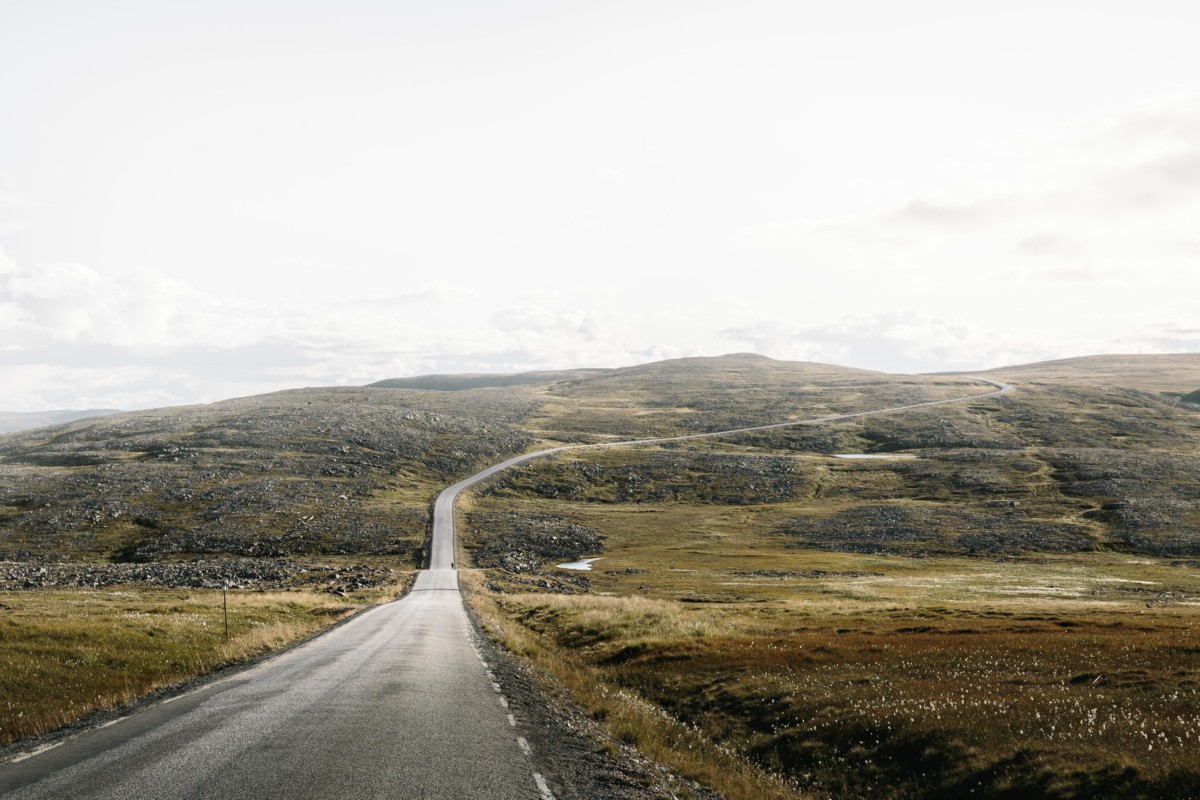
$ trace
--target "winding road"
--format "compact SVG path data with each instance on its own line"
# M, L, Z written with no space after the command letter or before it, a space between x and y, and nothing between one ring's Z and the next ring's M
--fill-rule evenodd
M934 406L966 402L1009 393L1014 390L1011 385L984 378L973 378L996 387L994 391L973 395L846 414L777 423L711 432L554 447L519 455L492 466L454 484L440 493L435 504L431 548L430 571L452 568L455 556L454 509L459 494L504 470L521 463L552 454L573 450L622 447L709 438L774 430L803 425L815 425Z
M19 753L0 765L0 796L17 800L61 798L198 800L202 798L316 800L384 798L553 800L555 791L576 796L575 787L559 787L542 773L548 757L531 748L525 721L514 714L466 616L455 568L454 505L459 493L516 464L562 451L680 441L824 423L985 398L1013 390L1006 384L979 378L995 387L993 392L857 413L707 433L551 448L508 459L444 489L435 502L429 569L419 572L412 591L402 599L370 610L297 648L185 694L155 704L97 728Z

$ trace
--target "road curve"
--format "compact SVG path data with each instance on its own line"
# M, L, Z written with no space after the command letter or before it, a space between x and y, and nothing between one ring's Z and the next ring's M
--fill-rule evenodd
M620 447L709 438L773 430L796 426L821 424L933 406L961 403L1010 393L1014 389L1011 385L990 379L972 376L976 380L992 385L995 391L962 397L939 400L853 413L740 428L720 431L599 443L560 446L522 454L492 466L454 484L441 492L435 501L430 552L430 571L453 569L455 555L454 507L460 493L515 465L552 454L573 450Z
M0 762L0 794L7 800L43 800L66 797L118 800L226 798L230 800L323 800L409 797L430 800L554 800L552 788L537 770L537 760L494 675L477 650L454 570L454 501L462 491L515 464L560 451L686 440L813 424L971 400L1012 391L1008 385L990 381L996 392L864 412L708 433L552 448L508 459L447 488L436 498L429 569L419 573L412 592L399 601L374 608L304 645L174 699L152 705L115 722Z

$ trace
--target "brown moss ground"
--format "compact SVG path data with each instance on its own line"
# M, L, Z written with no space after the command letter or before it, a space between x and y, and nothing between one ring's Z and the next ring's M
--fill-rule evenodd
M465 503L469 512L552 513L597 532L604 544L590 573L590 595L523 594L530 578L489 571L490 584L511 592L490 597L498 619L533 643L528 649L609 694L660 709L674 722L703 734L708 747L740 755L760 768L762 781L792 781L793 788L833 797L930 798L981 797L1190 797L1200 790L1192 755L1200 744L1200 646L1193 632L1200 609L1200 577L1192 560L1154 557L1106 549L1057 553L1021 551L1005 554L857 552L798 548L779 524L797 515L828 516L875 491L870 485L897 467L823 462L842 473L843 496L751 505L673 501L625 501L593 494L571 501L541 496L531 475ZM684 771L706 748L680 740L681 761L671 761L669 741L660 757ZM722 789L731 797L757 797L749 780ZM643 724L622 718L628 737L644 738ZM947 507L954 497L950 470L943 474ZM699 778L713 767L701 757L690 775ZM902 504L907 483L888 477ZM562 573L550 564L532 577ZM604 453L600 463L613 463L619 454Z

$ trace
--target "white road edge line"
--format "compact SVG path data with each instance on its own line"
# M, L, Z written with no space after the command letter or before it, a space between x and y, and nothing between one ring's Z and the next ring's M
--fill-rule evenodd
M522 751L527 757L532 758L533 753L531 747L525 738L517 736L515 740Z
M198 693L208 686L206 686L199 689L189 691L163 700L158 704L163 705L168 704L191 696Z
M533 776L540 792L543 800L556 800L555 796L554 796L542 775L534 771Z
M17 763L34 757L56 748L64 744L65 740L41 746L33 750L13 758L5 763Z

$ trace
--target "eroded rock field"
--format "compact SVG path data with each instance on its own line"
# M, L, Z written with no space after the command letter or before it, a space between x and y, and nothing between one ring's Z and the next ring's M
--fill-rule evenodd
M392 557L407 568L419 563L426 538L429 502L439 489L456 478L530 446L532 439L518 427L533 405L528 399L504 390L452 394L380 389L317 389L286 392L207 405L112 416L0 437L0 560L93 564L62 573L64 580L111 582L126 577L135 582L204 585L227 578L213 559L236 559L232 579L251 585L280 585L286 558L340 556ZM44 577L10 566L14 581L38 583ZM203 556L206 566L155 563L184 560ZM127 562L148 564L144 569L122 566Z
M390 568L365 565L338 566L306 564L290 560L245 559L197 560L191 562L140 564L99 564L16 562L0 562L0 590L67 588L100 588L128 584L152 587L210 589L254 589L313 588L334 593L344 593L383 586L396 580L396 571Z

